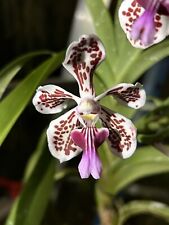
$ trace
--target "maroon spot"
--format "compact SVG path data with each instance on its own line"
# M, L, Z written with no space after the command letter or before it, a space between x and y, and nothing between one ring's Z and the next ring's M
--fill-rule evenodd
M97 54L95 53L94 53L90 55L92 58L96 58Z
M130 21L132 24L133 20L131 16L129 19L129 23Z
M90 69L88 65L86 68L86 72L89 73L90 71Z
M132 8L128 8L129 13L130 12L133 12L133 9Z
M128 12L126 14L127 17L131 16L131 14L132 13Z
M132 7L135 7L136 5L136 1L134 0L131 4Z
M85 72L83 72L83 76L84 80L87 80L87 77Z
M155 26L157 27L161 27L162 25L163 24L159 22L155 22Z
M82 65L82 66L84 70L86 66L86 62L83 62Z
M155 19L158 20L160 20L162 18L158 15L156 15Z

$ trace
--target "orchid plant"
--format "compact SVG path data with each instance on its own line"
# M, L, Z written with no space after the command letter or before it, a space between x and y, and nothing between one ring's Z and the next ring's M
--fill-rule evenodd
M68 99L72 99L76 102L77 106L58 118L51 122L47 131L47 136L50 153L62 162L67 161L79 154L81 152L83 152L81 160L78 167L81 178L87 178L91 175L96 179L100 178L101 170L101 163L97 153L97 149L107 138L113 153L123 158L128 158L133 154L136 148L136 128L130 120L119 114L99 104L99 100L106 96L113 96L122 103L130 107L137 109L143 106L145 102L146 96L145 92L141 84L137 83L135 85L126 83L122 83L109 89L98 96L95 96L95 91L93 85L92 79L95 68L105 59L105 50L103 44L96 35L82 35L78 42L74 42L68 47L63 65L74 77L77 81L79 86L80 98L66 91L60 87L53 85L40 86L37 90L37 92L33 99L33 103L37 111L41 113L48 114L58 113L66 107L66 103ZM101 128L98 128L96 125L99 120L102 122Z
M141 48L147 48L154 44L156 44L160 42L165 39L165 37L169 35L169 1L167 0L123 0L119 9L119 17L120 23L122 28L126 34L128 39L134 47Z

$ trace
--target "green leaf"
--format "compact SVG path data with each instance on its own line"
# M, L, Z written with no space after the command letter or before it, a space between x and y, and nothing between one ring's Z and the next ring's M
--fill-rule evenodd
M110 71L112 71L112 76L114 70L113 63L117 58L117 54L115 41L114 34L114 30L110 15L104 4L102 0L86 0L86 3L90 11L97 34L104 44L106 51L106 58L105 62L107 67L110 67ZM111 74L107 75L110 76L111 76Z
M167 125L166 127L162 128L161 128L152 134L141 134L138 136L138 140L142 143L149 144L151 144L162 141L163 139L168 138L169 134L169 126Z
M126 36L120 25L119 18L119 10L118 10L122 2L121 0L116 0L118 1L114 1L113 4L116 4L112 6L115 7L114 25L115 33L115 37L118 50L118 55L121 54L123 49L124 49L124 45L126 44L127 40L126 41Z
M1 98L3 94L10 82L14 77L22 68L28 61L35 57L43 55L50 55L53 53L46 51L40 51L36 52L32 52L24 55L16 59L4 67L0 72L0 98Z
M106 61L105 61L101 63L101 66L100 64L96 71L97 77L101 80L105 79L104 80L104 87L105 85L104 91L113 86L115 78L113 75L113 72L112 72L110 67L108 65ZM95 86L97 89L97 85L100 83L98 82L97 81ZM95 75L94 78L95 80ZM95 82L94 83L95 85Z
M30 74L28 74L26 78L22 81L20 83L6 98L4 98L0 104L0 145L3 142L10 130L30 100L35 90L41 82L47 78L57 67L61 65L61 63L63 60L63 52L60 53L56 54L54 54L48 59L39 66L33 70Z
M156 63L166 57L169 56L169 41L168 39L164 41L147 49L143 51L134 63L128 70L125 77L126 77L126 82L135 82L140 76L142 74L147 70Z
M115 162L113 161L111 166L105 172L102 177L103 178L99 180L99 184L104 191L111 194L115 195L116 194L126 186L133 182L134 181L143 177L144 177L161 173L169 172L169 158L164 155L156 150L155 148L148 146L146 147L138 148L136 152L131 158L127 159L117 159Z
M134 71L136 61L138 60L141 53L141 50L139 49L135 49L132 47L128 45L131 43L127 43L124 48L122 53L119 57L119 59L116 66L117 67L118 75L116 81L117 83L126 82L134 83L132 82L136 81L136 76L132 74L131 73L131 67ZM142 75L141 71L140 73L138 73L137 79Z
M127 219L131 217L132 216L139 214L151 214L155 216L159 217L169 223L169 206L165 204L159 202L153 201L137 200L139 201L134 201L130 202L119 208L119 218L118 225L121 225L125 223Z
M36 168L38 162L42 156L43 149L45 148L45 152L49 150L44 147L46 147L46 129L42 134L38 142L36 149L32 154L26 166L24 174L23 182L26 183L32 174L33 172Z
M34 225L39 225L44 215L45 210L48 202L54 180L55 166L56 168L55 162L49 153L46 143L46 134L43 134L35 152L39 156L34 158L37 159L32 169L30 171L28 167L32 167L32 161L28 164L27 171L29 171L29 177L27 172L26 173L25 181L22 192L16 201L15 201L9 216L6 222L6 225L31 225L36 224Z

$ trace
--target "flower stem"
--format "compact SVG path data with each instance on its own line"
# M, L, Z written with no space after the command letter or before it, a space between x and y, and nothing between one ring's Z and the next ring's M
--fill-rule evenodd
M113 205L113 201L112 196L111 196L104 192L100 189L99 185L96 184L95 193L96 197L97 209L100 221L100 225L117 225L118 221L118 217L117 212L114 206Z

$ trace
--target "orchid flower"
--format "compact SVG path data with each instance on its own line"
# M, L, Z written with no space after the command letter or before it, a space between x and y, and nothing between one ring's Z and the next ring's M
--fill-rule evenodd
M124 0L121 5L119 9L119 17L120 23L122 28L126 34L128 39L133 46L137 48L144 48L142 49L149 47L154 44L158 43L165 39L169 34L169 0Z
M101 170L101 162L97 153L98 148L107 138L112 152L123 158L127 158L132 155L136 148L136 128L130 120L119 114L99 104L100 99L106 96L113 96L122 103L136 109L140 108L144 105L146 96L141 84L137 83L134 85L132 84L122 83L110 89L96 97L92 79L95 68L105 59L105 50L102 43L96 35L82 35L78 42L73 42L67 50L65 59L63 65L74 77L77 81L79 87L80 97L76 96L60 87L53 85L47 85L39 87L33 99L33 103L36 109L41 113L48 114L61 112L65 108L67 103L70 99L75 101L77 105L72 109L50 123L47 133L48 146L51 154L62 162L69 160L82 152L82 157L78 167L81 178L87 178L91 175L96 179L100 178ZM102 124L102 127L98 127L99 120Z

